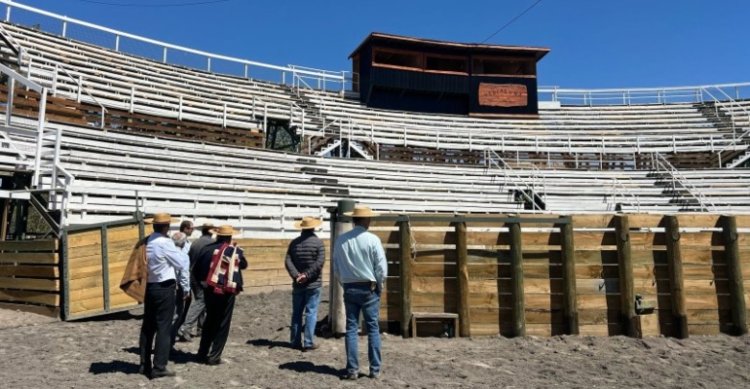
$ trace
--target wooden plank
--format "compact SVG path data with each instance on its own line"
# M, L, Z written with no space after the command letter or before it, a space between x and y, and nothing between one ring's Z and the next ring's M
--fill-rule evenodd
M55 239L47 239L43 240L34 240L12 241L4 241L0 242L0 251L5 252L11 252L15 251L22 252L57 251L58 247L58 241Z
M59 259L59 254L52 252L21 252L17 253L5 252L0 254L0 264L46 264L48 265L57 264Z
M0 277L6 277L10 276L23 277L48 278L59 278L59 270L57 266L42 266L20 265L0 265Z
M96 244L101 242L101 233L99 229L96 229L91 231L75 232L68 234L68 250L82 246L87 246Z
M8 290L0 290L0 301L22 303L31 303L42 304L52 306L60 306L60 297L58 293L52 293L40 291L30 291Z
M0 277L0 289L8 289L27 290L44 291L55 292L60 290L60 280L52 279L26 278Z

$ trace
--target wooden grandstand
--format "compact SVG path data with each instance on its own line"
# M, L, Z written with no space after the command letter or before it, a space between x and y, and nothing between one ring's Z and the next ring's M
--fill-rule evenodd
M614 214L637 214L638 226L666 234L659 215L684 213L685 224L719 236L717 214L750 214L750 115L750 101L726 93L727 86L676 88L673 93L657 92L658 101L631 101L629 93L619 101L597 105L596 98L611 92L581 92L582 104L565 101L579 92L554 89L552 101L542 101L537 119L492 119L374 109L362 105L350 91L325 89L327 73L286 66L290 83L262 80L244 75L218 74L207 70L169 64L166 45L161 59L146 58L106 47L12 23L12 19L0 24L0 99L5 105L0 132L3 218L2 239L43 238L42 255L22 243L0 244L0 301L37 304L72 318L133 307L111 284L121 273L128 240L140 234L141 214L165 211L184 219L234 224L250 246L277 256L292 235L294 219L311 214L328 220L340 199L353 199L397 219L403 215L532 215L574 215L572 224L583 241L584 268L576 270L592 297L585 334L616 334L625 330L612 319L616 289L596 294L591 284L617 278L612 267L592 276L585 269L617 265L611 259ZM526 312L537 318L528 333L548 335L561 333L558 290L554 274L540 270L544 266L561 266L560 243L537 244L528 255L537 255L532 286L538 304ZM447 255L416 273L424 278L422 309L455 312L455 258ZM470 324L475 334L510 333L497 301L508 303L498 286L508 274L477 267L485 302L473 308L478 321ZM727 291L707 288L708 276L704 268L699 273L702 300L694 306L706 326L695 325L693 333L713 333L728 327L727 306L704 301ZM662 240L653 238L640 261L653 267L636 275L643 282L663 279ZM265 258L252 287L273 289L286 282L282 263ZM394 255L397 224L379 224L392 267L400 262ZM386 318L399 322L403 314L392 300L402 292L395 277L387 294ZM667 319L646 322L648 335L673 334ZM457 251L446 229L424 241ZM491 252L511 247L497 242L486 246L479 262L488 265ZM107 250L107 231L118 232L117 249ZM695 254L700 266L711 262L711 253ZM32 229L27 221L36 218L49 227ZM537 251L556 251L543 265ZM97 244L67 235L99 236ZM740 234L748 234L746 216L740 222ZM560 228L543 232L557 241ZM506 228L487 239L506 239ZM656 299L663 290L643 287ZM332 235L329 223L324 223L323 238ZM470 239L482 239L480 225ZM524 234L541 234L539 229L524 229ZM446 303L433 305L430 295ZM1 0L7 6L20 7L11 1ZM604 235L591 237L592 228Z

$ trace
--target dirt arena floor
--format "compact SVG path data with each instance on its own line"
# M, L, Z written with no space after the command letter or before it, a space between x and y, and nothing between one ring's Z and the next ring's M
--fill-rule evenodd
M338 379L345 362L343 339L319 339L320 349L306 354L287 347L291 296L288 292L274 292L268 294L239 296L230 338L225 351L222 365L210 367L193 362L198 342L180 343L170 365L178 376L151 381L138 374L137 340L141 322L139 311L115 315L104 319L63 323L35 315L0 309L0 388L117 388L150 387L164 388L233 387L256 388L329 387L474 388L478 387L523 388L573 387L579 388L643 387L666 388L733 388L750 387L750 337L735 338L726 336L698 337L682 340L662 338L632 339L623 337L597 338L590 337L441 339L437 338L402 339L393 335L384 335L382 376L377 382L364 377L355 382ZM367 373L366 337L361 337L360 346L362 372ZM321 317L328 311L325 296L321 306Z

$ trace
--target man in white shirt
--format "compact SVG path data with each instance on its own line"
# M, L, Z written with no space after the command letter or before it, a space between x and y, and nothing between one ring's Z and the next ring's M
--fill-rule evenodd
M189 280L189 259L184 252L176 247L172 239L168 237L171 215L164 213L159 213L146 223L152 223L154 232L147 239L146 251L148 272L146 291L144 302L144 314L140 337L140 372L152 378L156 378L175 375L167 366L170 349L170 336L172 320L174 314L176 297L184 299L188 297L190 289ZM183 291L183 296L176 296L176 289L178 281ZM152 347L154 350L153 366L151 360Z
M387 274L387 263L385 253L380 240L377 236L367 231L371 218L379 215L364 206L356 206L353 212L345 212L344 216L351 216L355 226L352 230L341 235L335 241L333 256L333 270L339 281L343 284L346 319L346 331L345 344L347 360L345 379L356 380L359 376L358 347L358 337L359 317L361 311L368 334L368 357L370 365L370 378L378 379L381 368L381 342L379 332L379 319L380 297Z

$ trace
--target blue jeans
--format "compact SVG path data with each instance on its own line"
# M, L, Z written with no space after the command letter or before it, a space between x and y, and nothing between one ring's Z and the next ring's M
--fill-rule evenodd
M320 300L321 287L312 289L293 289L293 306L291 324L290 328L291 332L290 341L293 347L311 347L313 344L313 337L317 320L317 311ZM301 342L301 334L303 311L305 311L304 336L304 343Z
M346 314L346 333L345 342L347 358L347 373L354 374L359 373L358 352L358 321L361 310L368 335L368 356L371 374L379 374L381 366L381 343L379 331L379 319L380 297L379 292L372 291L368 285L350 284L344 284L344 299Z

